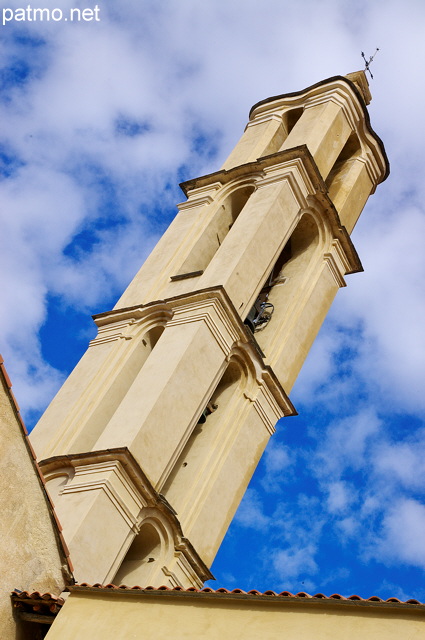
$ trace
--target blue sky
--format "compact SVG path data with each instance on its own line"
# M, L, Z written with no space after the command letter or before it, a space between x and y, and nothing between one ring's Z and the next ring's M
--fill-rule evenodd
M304 88L320 80L362 69L361 49L369 56L380 46L373 67L371 124L386 145L392 174L369 201L352 236L366 272L347 277L291 395L300 416L282 420L255 475L215 563L216 586L349 594L412 597L425 601L425 483L424 304L425 260L424 115L425 5L421 0L350 0L227 0L123 0L119 2L100 1L99 22L10 22L0 27L1 73L0 115L1 287L0 329L1 350L29 426L34 424L95 333L90 315L110 309L175 214L175 204L184 199L177 183L218 169L242 133L251 106L263 98ZM46 0L44 7L91 7L88 3Z

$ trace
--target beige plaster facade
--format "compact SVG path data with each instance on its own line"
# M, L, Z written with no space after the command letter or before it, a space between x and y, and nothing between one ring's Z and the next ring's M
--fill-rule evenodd
M0 636L2 640L24 640L31 637L30 630L23 621L17 628L11 605L10 592L15 588L45 591L60 594L71 578L69 566L55 528L51 508L27 440L25 428L22 423L17 405L11 390L11 385L0 356L0 515Z
M77 638L89 638L93 640L125 640L142 636L146 640L159 640L170 637L176 640L218 640L275 640L282 638L289 640L423 640L425 629L425 605L310 598L258 595L209 593L185 593L121 591L75 587L47 636L47 640L73 640Z
M179 206L179 213L112 311L94 317L99 333L36 427L31 437L60 518L79 581L201 587L220 544L279 418L295 413L288 395L333 299L348 274L362 269L349 235L369 195L389 172L383 145L371 129L365 105L370 97L363 72L349 76L331 78L296 94L270 98L253 107L245 133L220 171L182 184L188 200Z

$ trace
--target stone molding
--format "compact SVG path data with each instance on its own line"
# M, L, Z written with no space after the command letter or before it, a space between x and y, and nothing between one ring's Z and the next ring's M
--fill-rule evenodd
M55 477L61 469L73 467L75 471L74 479L62 491L63 495L88 491L104 491L116 509L125 520L130 530L136 533L144 523L146 511L156 513L158 518L163 521L167 529L172 531L174 550L172 554L176 568L186 576L188 581L195 586L202 585L205 580L212 579L213 576L188 539L184 537L179 521L172 507L162 495L155 490L139 465L126 447L53 457L40 462L40 468L47 482L50 477ZM112 563L112 567L106 579L111 578L117 571L123 559L123 557ZM166 571L173 572L171 567L165 567ZM93 475L100 476L97 480L92 479ZM178 584L182 587L182 582L176 577ZM88 481L83 481L86 476Z
M303 170L308 177L312 185L312 192L318 191L326 192L326 186L320 175L315 162L311 154L306 145L296 147L265 156L253 162L246 163L227 170L225 169L190 180L180 184L183 191L189 198L194 190L214 184L225 185L239 178L249 176L253 176L253 183L255 183L255 174L258 174L258 179L260 180L267 176L267 168L271 171L287 165L291 169L291 163L299 167L299 163L303 162Z
M325 253L324 258L331 273L336 283L340 287L345 287L346 283L343 276L349 271L350 264L339 240L335 239L332 242L331 247L329 252Z
M333 102L341 108L352 130L356 132L362 145L364 158L370 174L373 178L374 185L385 180L389 172L389 165L382 142L371 128L368 113L363 102L364 92L358 90L359 76L363 72L357 72L354 83L350 77L337 76L321 82L302 91L269 98L254 105L251 110L249 124L273 115L283 118L284 113L295 108L310 108L323 103ZM367 80L364 81L367 87Z
M308 198L308 209L300 214L312 212L322 219L326 227L329 240L330 252L334 253L331 248L336 245L341 265L341 277L346 275L363 271L362 265L356 250L349 234L346 228L341 223L337 210L328 196L317 192L315 195Z
M234 326L229 320L223 305L217 297L204 300L195 300L191 303L176 308L173 317L167 324L168 327L195 322L205 322L214 337L224 353L227 355L231 349L233 344L239 337L239 333Z
M75 466L75 475L65 486L62 491L62 495L77 493L84 491L100 490L104 491L122 517L131 528L137 525L139 512L142 508L147 506L146 500L131 481L120 461L112 459L106 462L82 465Z
M279 407L280 414L276 419L286 415L292 415L296 414L294 407L269 366L265 364L261 351L253 336L242 321L229 297L222 286L209 288L140 306L114 310L94 316L96 323L100 326L112 325L118 321L140 319L151 313L153 317L161 313L170 318L167 323L167 327L192 322L205 322L229 360L233 351L242 349L246 361L252 363L252 367L256 372L254 376L270 389L271 396Z
M282 123L282 119L280 114L273 112L275 111L270 111L257 116L247 122L246 128L252 127L260 124L267 123L273 121L280 123Z
M300 215L310 208L316 211L319 215L327 220L330 233L339 241L343 250L347 257L347 269L343 275L358 272L363 270L355 248L346 229L342 225L337 211L327 193L327 188L321 176L313 157L306 146L302 146L276 153L265 157L260 160L227 170L223 170L182 184L181 186L185 192L189 193L200 185L207 185L212 180L217 185L217 178L221 179L222 185L255 171L259 172L258 176L253 176L253 182L260 188L279 181L287 180L294 196L300 207ZM370 169L369 163L362 159Z
M177 204L178 210L183 212L201 206L209 204L214 201L214 196L216 192L220 189L222 185L220 181L218 181L192 190L189 197L187 201Z
M265 167L263 171L264 177L258 179L256 183L259 190L272 184L287 181L294 197L300 208L306 207L307 197L314 194L316 190L308 170L306 159L302 153L301 157L296 158L277 163L270 167Z
M93 319L98 328L98 335L89 344L90 347L122 339L129 340L134 339L144 325L146 332L151 328L160 324L165 324L172 316L172 311L166 304L154 303L151 305L143 305L126 309L115 310L93 316Z

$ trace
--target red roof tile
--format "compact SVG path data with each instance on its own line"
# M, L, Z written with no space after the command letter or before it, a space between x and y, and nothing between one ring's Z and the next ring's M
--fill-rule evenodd
M178 586L172 588L164 585L157 587L150 586L142 587L138 585L134 586L108 584L108 585L81 583L70 587L70 591L87 588L88 589L111 590L132 591L136 590L144 592L172 592L222 595L236 595L268 597L279 599L287 598L304 600L351 601L366 603L372 603L412 605L425 605L416 599L410 599L406 601L402 601L394 597L384 600L376 596L372 596L366 599L362 598L357 595L353 595L346 597L340 594L335 593L329 596L319 593L312 595L302 592L294 594L288 591L283 591L279 593L269 590L262 592L254 589L246 592L238 588L231 590L221 587L215 590L209 587L198 589L194 587L185 588Z
M60 609L65 602L63 598L50 593L41 593L37 591L31 592L15 589L11 595L13 606L15 609L32 612L40 614L45 614L49 615L53 614L57 614Z

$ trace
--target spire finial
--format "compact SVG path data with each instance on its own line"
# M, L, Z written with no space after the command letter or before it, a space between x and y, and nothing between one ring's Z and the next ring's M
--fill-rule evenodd
M377 47L373 55L367 60L363 51L362 50L361 54L365 62L365 71L368 71L372 79L373 79L373 76L370 70L370 66L374 58L379 50Z

